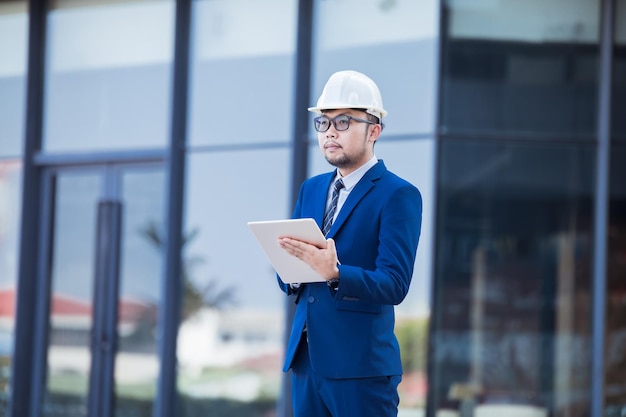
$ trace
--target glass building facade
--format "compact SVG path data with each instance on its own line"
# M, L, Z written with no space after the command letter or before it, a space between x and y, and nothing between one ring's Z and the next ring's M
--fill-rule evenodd
M429 363L429 414L461 412L476 416L507 415L542 416L617 416L625 413L624 297L623 284L623 219L625 211L618 208L624 196L620 186L624 161L620 159L620 126L624 119L623 87L620 52L624 2L537 2L467 2L445 1L442 9L440 86L438 124L438 157L433 307ZM610 150L610 165L602 162L601 153ZM602 328L593 325L596 317L603 317ZM605 259L606 272L594 273ZM593 374L600 362L601 373ZM596 250L601 243L607 250Z
M396 332L402 348L404 375L399 387L401 417L621 417L626 415L626 188L626 0L569 1L253 0L19 0L0 3L0 417L292 416L289 375L281 372L284 340L293 312L275 283L274 272L246 226L247 221L289 218L299 185L305 178L332 169L320 155L308 111L331 73L347 68L364 72L379 84L389 115L375 154L393 171L418 186L424 199L423 227L410 294L396 309Z

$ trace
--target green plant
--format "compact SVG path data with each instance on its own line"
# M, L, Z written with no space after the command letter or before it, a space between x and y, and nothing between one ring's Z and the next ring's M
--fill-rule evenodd
M424 372L426 367L427 342L428 322L428 318L400 320L396 323L395 333L399 343L401 351L403 368L405 373L420 372Z

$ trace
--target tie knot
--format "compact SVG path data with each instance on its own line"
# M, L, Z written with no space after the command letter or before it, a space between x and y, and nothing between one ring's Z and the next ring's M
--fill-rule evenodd
M337 192L343 188L344 188L344 184L341 178L340 178L335 181L334 186L335 191L337 191Z

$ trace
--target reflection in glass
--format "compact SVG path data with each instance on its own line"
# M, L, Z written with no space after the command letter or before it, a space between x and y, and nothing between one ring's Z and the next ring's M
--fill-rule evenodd
M434 125L436 74L437 62L438 12L439 2L434 0L422 1L405 0L389 1L331 0L316 0L315 5L312 95L313 105L330 75L339 70L353 69L364 73L374 80L381 90L384 105L389 114L386 120L388 126L385 130L386 135L401 134L432 133ZM316 137L311 124L311 136Z
M183 257L186 279L183 320L179 330L178 347L179 375L178 386L181 396L180 417L217 414L249 417L274 413L282 375L284 312L284 296L278 287L274 271L246 225L247 221L288 218L289 152L286 147L281 149L191 154L188 161L188 179L184 235L186 239Z
M592 247L594 155L593 146L454 141L442 142L439 184L435 294L438 310L434 314L432 390L435 410L450 409L458 411L500 404L537 407L552 416L589 416L591 311L590 278Z
M606 323L605 388L606 396L605 401L606 417L617 417L626 414L626 181L626 148L623 142L615 142L611 148L609 218L607 250L607 298Z
M626 149L624 145L626 137L626 120L623 116L626 112L626 0L617 0L615 4L615 34L612 99L612 139L610 161L609 217L607 251L607 282L606 307L605 368L605 416L614 417L626 414L626 270L626 190L624 179L626 175Z
M626 415L626 243L626 172L626 147L624 147L626 136L626 67L626 0L616 0L614 63L613 74L614 80L612 92L613 106L612 124L613 122L610 168L609 220L607 248L607 286L606 335L605 344L607 353L605 357L605 416L612 417Z
M48 16L48 50L46 76L44 135L44 148L48 151L76 151L164 147L167 141L169 115L168 108L170 89L173 38L174 2L162 0L81 3L70 0L58 0Z
M252 0L198 0L193 2L193 58L191 72L189 141L192 146L203 145L272 142L289 143L291 127L293 76L297 1L273 0L260 2Z
M0 162L0 415L5 415L10 392L9 387L11 376L11 360L13 352L13 338L15 326L16 290L18 273L17 269L18 259L18 238L20 222L20 204L22 167L19 161L4 160Z
M47 354L48 367L45 396L41 415L53 417L62 415L79 417L87 415L87 402L91 364L90 335L93 320L92 307L95 241L96 209L100 191L101 176L96 173L82 173L57 176L53 226L54 233L51 266L51 294L49 326L49 336Z
M545 2L504 0L485 2L444 1L446 26L443 30L441 108L440 127L443 133L488 134L507 132L519 136L544 136L593 138L595 132L599 19L599 1L586 0Z
M152 407L159 369L156 336L159 332L158 313L162 276L163 239L161 233L163 229L164 197L163 192L165 184L164 175L161 168L144 168L124 171L122 179L123 222L122 245L122 264L120 270L120 288L118 328L119 348L116 356L115 381L115 390L117 398L116 416L123 417L133 414L148 417L152 415Z
M0 2L0 58L0 109L0 156L16 156L21 155L25 121L24 113L25 105L26 61L28 17L26 1L13 1L11 2Z
M107 184L108 197L122 202L122 234L120 242L98 237L104 251L113 250L121 242L120 290L118 305L118 349L115 359L115 373L116 415L123 417L131 414L146 417L150 417L158 370L158 362L155 336L158 332L157 314L159 302L162 274L161 250L152 238L162 229L164 176L160 167L128 168L113 167L104 171L62 171L56 176L52 231L51 294L50 333L47 352L48 368L45 399L41 414L51 417L79 417L87 415L92 351L91 333L96 329L92 305L96 297L98 302L111 303L106 294L94 293L95 250L98 204L103 200L103 184ZM120 190L111 184L121 184L122 195L113 194Z

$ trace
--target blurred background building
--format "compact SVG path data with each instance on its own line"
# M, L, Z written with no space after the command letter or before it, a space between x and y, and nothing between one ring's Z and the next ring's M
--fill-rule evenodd
M363 71L379 84L389 116L375 153L395 172L419 186L424 198L423 230L410 295L397 309L397 334L402 347L405 372L400 388L402 417L625 417L626 411L626 0L36 0L0 2L0 417L192 416L291 417L289 376L281 374L284 334L293 312L275 283L274 273L245 223L289 217L299 184L309 176L332 169L320 156L307 107L314 103L330 73L344 69Z

